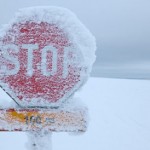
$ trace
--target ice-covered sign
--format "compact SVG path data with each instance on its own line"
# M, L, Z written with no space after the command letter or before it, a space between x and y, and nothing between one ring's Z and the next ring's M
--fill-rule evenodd
M54 107L59 105L66 100L79 88L85 83L91 70L92 65L95 59L95 49L96 49L94 37L91 34L77 18L73 13L66 9L54 7L36 7L34 8L29 8L23 9L18 12L15 17L9 24L4 26L0 33L0 85L19 105L24 106Z

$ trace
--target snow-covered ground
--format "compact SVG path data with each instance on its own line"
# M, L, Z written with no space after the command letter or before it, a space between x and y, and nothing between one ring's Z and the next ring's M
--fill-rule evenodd
M73 136L66 133L54 133L52 141L53 143L53 150L116 150L150 150L150 108L150 81L146 80L136 80L116 79L94 78L90 78L86 85L85 85L81 91L76 94L76 96L81 98L86 105L88 106L90 115L90 122L88 130L85 134L76 136L78 135ZM18 150L27 150L24 143L27 143L27 137L25 133L17 132L10 133L6 132L0 132L0 150L11 150L9 149ZM10 101L9 97L1 91L0 96L1 100Z

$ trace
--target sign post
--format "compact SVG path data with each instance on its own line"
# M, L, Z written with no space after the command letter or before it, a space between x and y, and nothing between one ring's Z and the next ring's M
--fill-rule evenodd
M0 112L0 131L26 131L31 132L36 139L34 140L48 136L49 137L48 133L53 131L58 132L85 132L87 127L87 108L77 106L70 103L74 93L87 81L95 56L94 54L95 50L95 42L93 37L90 33L70 11L66 9L54 7L36 7L32 8L21 9L16 16L2 31L0 35L0 87L18 104L19 108L1 109ZM36 141L32 146L37 150L38 150Z
M52 148L52 133L50 132L44 132L38 131L40 132L32 132L28 133L28 141L27 146L28 150L51 150Z

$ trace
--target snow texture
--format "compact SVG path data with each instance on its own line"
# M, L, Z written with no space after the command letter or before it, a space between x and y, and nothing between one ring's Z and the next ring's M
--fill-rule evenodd
M89 31L78 19L73 13L68 10L64 8L54 7L34 7L30 8L26 8L22 9L18 12L13 20L1 30L0 40L1 50L0 60L2 64L0 70L1 68L1 86L19 105L23 106L54 107L58 107L71 96L85 83L88 78L95 60L95 54L96 46L95 39ZM33 60L33 68L35 69L36 75L30 77L33 71L32 66L29 62L33 59L28 50L28 64L25 65L26 54L22 47L24 47L24 44L30 44L28 49L32 49L31 48L30 45L35 46L36 41L37 37L40 39L40 43L39 47L43 46L44 39L43 41L44 35L47 39L51 35L50 41L45 41L52 44L52 40L54 45L58 50L59 55L58 58L59 62L57 65L58 70L56 74L49 77L43 78L39 72L40 68L45 74L45 70L42 65L46 63L45 59L42 58L43 54L40 58L36 53L37 58ZM73 52L68 55L68 57L62 56L62 48L65 52L65 47L70 46ZM66 67L67 62L68 58L70 62L73 58L74 63L69 69ZM62 75L66 77L66 80L61 76L62 66L62 58L64 59L63 68L65 71ZM5 47L9 47L11 57L14 56L15 58L11 59ZM16 45L21 49L18 54L15 54L11 49L15 49L16 53L18 52ZM27 69L27 73L29 76L25 75L25 69ZM41 29L40 26L44 27L44 33ZM18 63L16 55L17 55L19 60L21 64ZM41 53L41 49L39 48L37 53ZM43 60L41 66L39 64L41 59ZM6 71L6 64L9 69L9 71ZM56 65L52 71L55 72L56 69ZM52 63L55 62L51 55ZM49 35L45 35L45 31L49 33ZM69 70L67 76L66 76L66 70ZM13 63L13 67L10 63L11 60ZM8 72L9 76L6 77ZM53 38L54 35L57 38ZM42 48L42 52L44 51ZM5 68L3 67L5 64Z
M74 132L76 133L81 132L85 132L87 129L89 121L88 113L88 109L84 106L79 106L79 103L76 107L71 104L67 104L67 105L58 109L46 109L42 108L38 109L23 109L17 108L14 110L13 108L5 109L4 108L0 109L0 130L9 131L25 131L23 132L33 131L37 132L38 131L44 131L63 132Z
M28 139L28 143L26 143L26 146L28 150L52 150L52 134L51 132L43 131L44 132L40 131L42 132L31 132L27 133Z
M95 61L96 55L95 57L96 46L95 39L93 35L90 32L79 20L76 15L69 10L65 8L58 7L52 6L40 6L38 7L33 7L21 9L16 14L14 18L15 19L12 19L10 23L4 26L3 27L0 31L0 37L3 38L3 35L4 37L6 31L13 25L17 23L26 23L26 21L34 21L38 23L45 22L58 25L61 29L67 32L72 43L75 43L76 49L80 50L82 53L84 57L85 64L90 67L90 72L92 68L92 66Z
M94 78L90 78L87 83L82 90L78 92L76 96L80 97L87 105L89 109L90 119L90 123L87 132L81 136L71 136L65 133L57 133L53 134L53 150L150 150L150 116L149 118L150 110L150 80L136 80L116 79ZM18 132L0 132L0 142L1 140L0 149L3 150L28 150L24 146L27 140L26 133ZM10 100L3 96L3 91L0 92L1 100Z

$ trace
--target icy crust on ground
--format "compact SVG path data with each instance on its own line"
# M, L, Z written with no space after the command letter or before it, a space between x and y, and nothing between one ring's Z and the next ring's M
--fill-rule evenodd
M19 23L24 24L22 23L26 23L26 21L33 21L37 23L45 22L58 25L58 27L67 33L72 44L73 42L76 49L78 50L76 51L81 51L84 58L85 66L87 66L90 72L92 68L92 66L96 58L95 53L96 49L96 45L95 38L90 32L80 21L74 13L73 13L69 10L65 8L50 6L42 6L44 7L38 6L40 7L33 7L20 9L16 14L13 20L7 25L3 26L3 28L0 32L0 37L3 37L8 29L12 27L12 25Z

